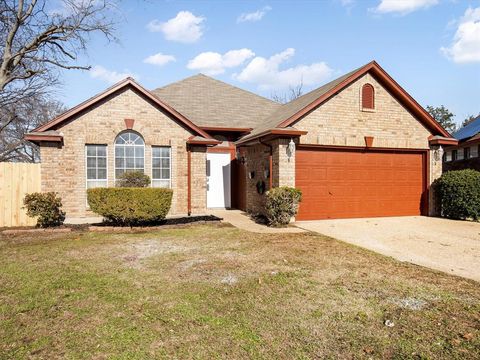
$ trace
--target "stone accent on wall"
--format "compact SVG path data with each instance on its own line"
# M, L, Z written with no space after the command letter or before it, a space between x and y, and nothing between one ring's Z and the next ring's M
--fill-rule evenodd
M64 144L60 149L55 146L46 144L41 146L42 191L57 191L62 198L63 204L68 217L83 217L95 215L87 209L86 192L85 144L107 144L108 186L114 186L115 182L114 143L116 136L126 129L125 119L134 119L133 130L141 134L145 141L145 173L151 176L151 146L171 146L171 171L172 187L174 194L170 214L187 214L187 154L186 141L193 133L132 89L125 89L107 98L87 111L80 114L58 130L63 134ZM205 152L195 149L192 153L192 211L200 213L206 212L206 196L205 192L206 176L205 169L206 157Z
M197 214L202 214L206 213L206 190L207 192L206 183L206 147L202 146L192 147L191 158L192 169L191 180L191 199L192 213Z
M373 147L406 148L428 149L428 137L431 133L408 111L370 74L366 74L293 125L297 129L309 131L306 135L302 136L300 142L304 144L314 144L348 146L365 146L365 136L374 136ZM375 92L375 110L361 111L361 87L367 83L373 84Z
M263 213L265 199L265 195L257 193L257 187L256 185L258 181L264 181L266 186L266 191L268 190L269 182L268 177L265 177L265 170L269 169L269 153L270 151L268 147L262 144L257 144L252 146L247 147L246 156L247 183L246 187L247 195L246 193L247 212L258 214ZM254 177L250 180L249 175L252 171L255 173ZM275 180L276 175L275 174L275 165L274 167L272 180Z
M436 180L442 175L442 157L438 160L435 159L435 152L439 147L438 145L431 146L429 153L430 163L430 174L429 172L430 185ZM441 216L441 210L440 205L437 201L437 196L435 192L435 186L430 186L429 191L429 209L428 216Z
M286 186L295 187L295 151L289 156L287 149L291 139L289 137L284 139L278 139L273 142L274 146L273 166L274 170L273 186ZM294 143L298 146L298 138L294 139Z

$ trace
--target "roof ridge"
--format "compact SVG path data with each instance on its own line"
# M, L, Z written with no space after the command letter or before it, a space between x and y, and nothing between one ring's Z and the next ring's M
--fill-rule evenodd
M189 79L201 76L205 76L205 75L201 73L197 73L197 74L192 75L182 79L169 83L163 86L158 87L150 91L152 91L152 92L163 89L172 85L181 83Z

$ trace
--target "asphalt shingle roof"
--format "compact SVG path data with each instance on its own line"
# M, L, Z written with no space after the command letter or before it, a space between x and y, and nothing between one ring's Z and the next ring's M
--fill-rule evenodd
M255 127L253 131L242 139L247 139L270 129L277 127L282 122L288 119L312 103L356 72L362 68L358 68L318 88L313 90L308 93L297 98L279 107L265 118L260 121L257 127Z
M174 108L198 126L205 127L256 128L270 114L282 106L273 101L255 94L201 74L199 74L151 91L158 98Z

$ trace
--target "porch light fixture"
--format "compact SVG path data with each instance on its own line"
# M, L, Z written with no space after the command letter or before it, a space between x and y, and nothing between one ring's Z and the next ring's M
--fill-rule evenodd
M294 154L296 145L295 144L293 140L294 139L290 139L290 141L287 147L287 156L289 160Z
M443 148L441 145L436 149L434 151L434 158L437 162L441 160L443 156L444 152Z

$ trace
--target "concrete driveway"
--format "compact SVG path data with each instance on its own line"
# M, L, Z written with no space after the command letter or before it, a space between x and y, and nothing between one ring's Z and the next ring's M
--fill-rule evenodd
M427 217L393 217L387 218L349 219L308 221L295 222L298 227L323 234L397 259L428 267L445 272L480 281L480 223L476 223Z

